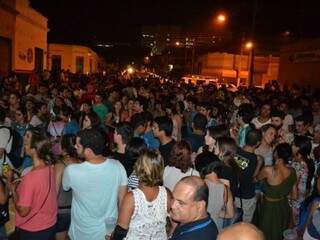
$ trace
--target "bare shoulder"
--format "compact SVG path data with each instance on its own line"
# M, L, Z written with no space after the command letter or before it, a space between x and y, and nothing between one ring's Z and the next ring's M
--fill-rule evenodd
M57 163L54 165L54 169L56 172L60 172L64 170L65 169L65 165L62 163Z
M263 171L268 174L271 174L273 171L273 167L271 166L266 166L264 167L263 167L262 171Z
M259 179L268 178L273 176L273 171L274 171L272 166L267 166L263 167L259 175L260 175Z
M127 192L124 197L123 199L123 203L129 204L134 202L134 199L133 192L129 191L131 192Z

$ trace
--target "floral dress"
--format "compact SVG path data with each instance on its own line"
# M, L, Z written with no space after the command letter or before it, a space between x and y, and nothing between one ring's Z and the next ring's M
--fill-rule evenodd
M293 211L294 223L298 223L299 213L299 209L302 203L305 199L307 190L308 168L306 162L300 162L294 161L291 165L295 170L296 171L297 179L297 200L292 200L290 201L290 205Z

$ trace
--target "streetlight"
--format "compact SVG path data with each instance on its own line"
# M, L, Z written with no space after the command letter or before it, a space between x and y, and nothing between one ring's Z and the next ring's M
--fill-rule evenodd
M180 46L180 42L178 40L175 44L176 46Z
M128 67L127 71L129 74L133 74L134 70L132 67Z
M254 47L254 43L251 41L249 41L245 42L244 39L244 34L241 41L240 52L240 57L237 74L237 87L239 87L241 82L241 78L242 62L243 51L246 49L247 50L251 52L248 55L248 64L247 62L248 69L247 67L248 71L247 86L249 86L249 83L251 74L250 70L251 71L250 61L252 57L252 51Z
M221 15L220 13L217 17L217 22L221 24L225 23L226 19L226 15L221 13Z
M253 43L250 41L245 44L246 49L248 49L249 50L253 48Z
M254 65L254 47L255 47L253 42L252 41L248 41L247 43L246 41L245 48L250 52L248 56L248 77L247 86L252 86L253 84Z

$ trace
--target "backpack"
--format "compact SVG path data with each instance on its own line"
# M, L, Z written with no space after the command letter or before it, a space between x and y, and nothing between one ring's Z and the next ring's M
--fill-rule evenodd
M17 169L22 165L23 159L21 156L22 149L23 143L23 139L19 133L15 130L13 128L4 126L0 126L0 129L5 128L9 130L10 132L10 136L8 142L9 143L12 138L12 146L10 152L5 152L4 164L6 161L6 155L10 160L10 161L14 167L15 168Z
M5 223L9 221L9 209L8 204L9 206L9 200L7 199L6 203L2 204L0 204L0 226L4 226ZM0 179L1 183L4 187L5 185L5 184L1 178Z

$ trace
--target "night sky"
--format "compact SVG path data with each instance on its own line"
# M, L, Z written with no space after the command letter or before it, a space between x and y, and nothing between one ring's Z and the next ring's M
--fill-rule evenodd
M138 39L141 26L162 24L165 25L175 25L201 32L209 32L213 29L212 18L217 12L222 11L229 15L228 23L226 29L236 34L243 32L251 32L254 0L90 0L30 0L31 6L47 17L49 20L49 42L65 42L72 41L81 43L97 40L130 42ZM290 31L293 36L306 37L320 37L320 29L319 25L320 15L320 1L314 0L256 0L257 4L257 11L255 35L260 36L264 35L279 36L285 31Z

